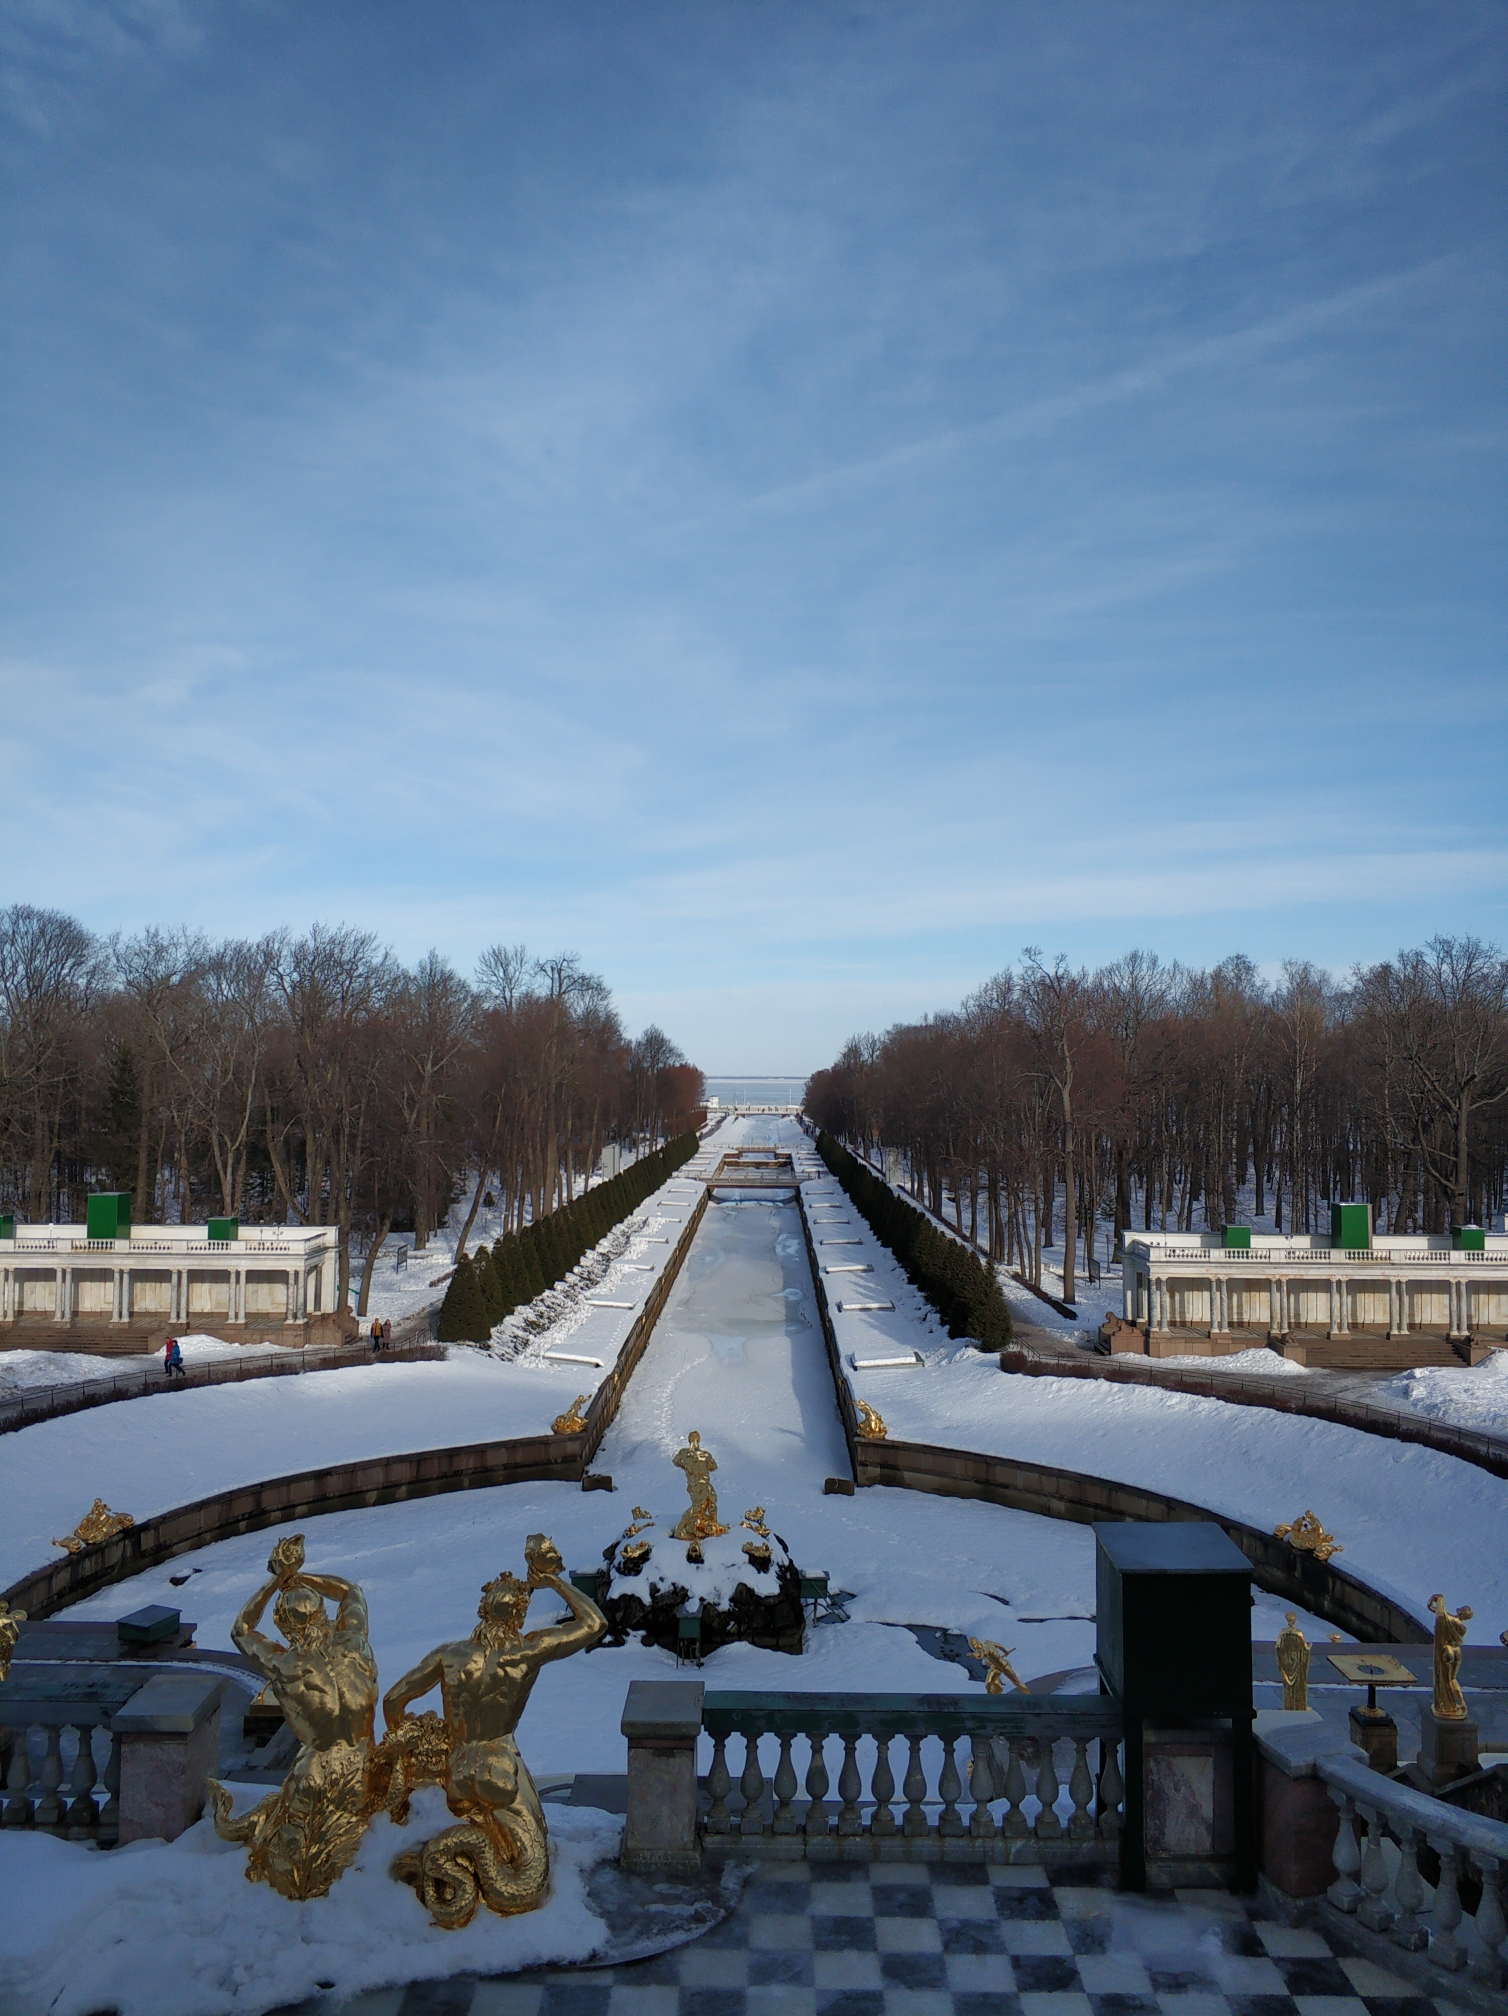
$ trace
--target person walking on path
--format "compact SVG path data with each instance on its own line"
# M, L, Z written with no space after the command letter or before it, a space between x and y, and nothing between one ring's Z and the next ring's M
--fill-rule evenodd
M391 1349L393 1328L391 1319L382 1319L382 1347L385 1351Z
M371 1348L374 1356L382 1349L382 1328L380 1319L374 1317L371 1324L370 1335Z
M171 1379L174 1375L186 1378L186 1367L177 1338L169 1338L165 1346L164 1363L165 1374Z

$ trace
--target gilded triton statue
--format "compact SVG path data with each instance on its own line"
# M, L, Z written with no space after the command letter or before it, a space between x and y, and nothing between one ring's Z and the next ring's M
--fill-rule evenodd
M1296 1613L1286 1613L1286 1625L1275 1641L1275 1656L1284 1691L1283 1706L1285 1710L1304 1710L1308 1709L1307 1686L1310 1657L1310 1645L1296 1624Z
M972 1652L986 1667L985 1690L988 1695L1002 1695L1005 1690L1004 1682L1008 1678L1016 1690L1025 1693L1029 1691L1016 1673L1011 1663L1013 1648L1004 1648L995 1643L971 1637L968 1642Z
M856 1397L854 1402L858 1417L858 1434L861 1439L879 1440L888 1438L888 1429L878 1411L868 1402Z
M385 1693L383 1707L387 1727L374 1780L416 1746L428 1753L426 1762L408 1767L404 1791L426 1779L444 1784L449 1809L462 1823L394 1859L391 1874L414 1888L438 1925L453 1930L470 1923L481 1903L502 1916L535 1910L548 1896L549 1862L545 1819L534 1783L516 1747L515 1733L542 1666L597 1644L609 1628L598 1607L563 1577L561 1556L551 1540L536 1533L526 1541L527 1579L504 1573L484 1586L472 1637L439 1646ZM550 1588L568 1604L571 1617L525 1635L522 1629L534 1590ZM440 1686L444 1719L408 1714L409 1704Z
M559 1435L573 1435L583 1433L586 1427L586 1420L581 1411L588 1403L588 1396L580 1393L567 1410L552 1421L552 1433Z
M8 1676L11 1659L19 1636L21 1625L26 1621L27 1613L23 1608L12 1610L6 1601L0 1599L0 1682L4 1682Z
M672 1537L681 1540L696 1541L726 1534L730 1529L719 1523L717 1495L709 1479L718 1466L714 1457L702 1449L699 1431L689 1432L687 1445L674 1456L673 1463L685 1473L691 1505L672 1531Z
M1457 1721L1467 1719L1468 1709L1458 1681L1467 1624L1474 1614L1470 1606L1462 1605L1458 1613L1449 1613L1442 1593L1431 1596L1428 1607L1435 1617L1433 1644L1433 1711L1437 1720Z
M240 1818L232 1818L230 1793L218 1780L208 1780L216 1831L222 1839L247 1844L246 1879L266 1882L282 1896L297 1901L325 1895L352 1860L369 1819L368 1772L373 1746L378 1669L368 1642L367 1608L361 1587L339 1576L305 1573L303 1535L280 1538L269 1557L270 1580L244 1605L232 1629L233 1643L266 1679L301 1747L281 1787ZM274 1619L289 1643L282 1645L257 1629L268 1600L275 1595ZM325 1597L339 1605L333 1627L325 1608Z

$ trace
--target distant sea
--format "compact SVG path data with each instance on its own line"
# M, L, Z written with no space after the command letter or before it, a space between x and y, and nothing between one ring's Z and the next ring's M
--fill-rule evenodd
M709 1077L705 1081L706 1096L717 1098L722 1105L799 1105L804 1093L806 1079L797 1077Z

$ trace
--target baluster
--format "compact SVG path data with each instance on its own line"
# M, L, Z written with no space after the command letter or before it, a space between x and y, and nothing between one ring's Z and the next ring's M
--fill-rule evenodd
M28 1731L24 1726L15 1729L13 1747L7 1781L7 1793L3 1813L3 1824L8 1827L21 1827L30 1824L32 1807L27 1793L31 1779L31 1768L27 1742Z
M955 1761L956 1739L945 1735L941 1739L943 1747L943 1762L938 1783L938 1789L941 1805L937 1829L941 1837L958 1837L965 1832L964 1823L958 1811L957 1802L963 1790L962 1780Z
M1482 1951L1473 1969L1473 1976L1492 1988L1502 1988L1506 1982L1502 1946L1508 1934L1499 1887L1502 1864L1499 1859L1483 1852L1473 1852L1471 1859L1481 1879L1482 1893L1476 1916L1476 1927Z
M1458 1892L1455 1843L1448 1840L1432 1842L1440 1854L1440 1875L1436 1886L1433 1916L1429 1944L1429 1959L1446 1971L1455 1971L1463 1965L1466 1956L1464 1947L1457 1934L1462 1914Z
M1099 1789L1098 1827L1102 1838L1111 1842L1119 1838L1122 1824L1121 1803L1125 1793L1119 1759L1119 1743L1117 1739L1101 1738L1100 1742L1101 1762Z
M798 1831L798 1817L794 1803L799 1784L791 1758L792 1734L784 1734L779 1738L780 1752L773 1783L776 1802L772 1830L775 1834L788 1835Z
M971 1738L971 1759L969 1767L969 1788L974 1805L969 1824L970 1836L977 1839L993 1839L996 1831L989 1804L996 1795L991 1738L976 1735Z
M119 1792L121 1775L121 1737L112 1731L110 1738L110 1750L101 1781L108 1796L99 1816L99 1831L101 1839L114 1839L118 1837L120 1818Z
M707 1788L711 1802L706 1822L706 1833L713 1835L729 1834L732 1825L727 1803L731 1782L726 1763L726 1735L718 1734L713 1737L714 1748L713 1756L707 1779Z
M1091 1810L1094 1786L1087 1759L1088 1738L1074 1738L1075 1756L1070 1779L1070 1794L1074 1808L1068 1824L1069 1836L1076 1841L1092 1839L1094 1834L1094 1822Z
M34 1824L50 1829L59 1826L62 1820L62 1804L58 1797L58 1789L62 1782L63 1772L60 1748L61 1727L55 1724L46 1728L46 1749L39 1773L42 1795L37 1805Z
M1027 1744L1021 1739L1013 1738L1009 1740L1007 1768L1004 1779L1004 1795L1006 1802L1006 1811L1002 1819L1001 1831L1004 1838L1018 1840L1026 1838L1029 1832L1029 1825L1022 1809L1026 1795L1026 1784L1023 1765L1023 1753Z
M914 1838L925 1836L928 1830L924 1804L926 1792L926 1778L921 1762L922 1737L914 1735L908 1738L910 1753L902 1787L907 1803L901 1830L906 1837Z
M1054 1810L1059 1791L1059 1782L1055 1766L1053 1740L1045 1736L1038 1744L1039 1764L1035 1788L1040 1808L1035 1827L1036 1838L1044 1841L1061 1839L1063 1831L1062 1823Z
M830 1823L825 1804L829 1786L829 1778L825 1762L825 1732L818 1730L810 1733L811 1756L806 1777L806 1790L810 1801L806 1821L807 1838L819 1837L824 1838L830 1833Z
M1355 1877L1362 1861L1353 1826L1355 1808L1352 1799L1337 1787L1330 1787L1330 1798L1340 1811L1340 1821L1332 1854L1333 1865L1337 1873L1336 1880L1329 1886L1326 1894L1337 1909L1347 1913L1354 1913L1364 1894Z
M1380 1810L1361 1806L1359 1810L1368 1830L1360 1867L1360 1883L1366 1895L1356 1911L1358 1922L1374 1932L1384 1932L1391 1923L1394 1915L1384 1900L1389 1878L1383 1851L1383 1820Z
M92 1794L96 1776L92 1752L92 1728L83 1724L76 1726L77 1748L68 1784L70 1796L66 1808L68 1834L71 1839L90 1838L94 1831L97 1816Z
M764 1830L761 1804L764 1788L764 1781L758 1757L758 1732L750 1730L742 1732L745 1743L745 1762L740 1784L744 1805L739 1832L747 1836L761 1835Z
M840 1836L858 1836L862 1831L862 1818L859 1801L862 1790L862 1781L856 1757L858 1736L854 1734L844 1738L844 1757L837 1786L842 1801L837 1830Z
M875 1735L877 1751L872 1780L872 1791L875 1804L871 1827L872 1836L893 1837L898 1831L896 1818L891 1804L895 1791L895 1783L890 1758L891 1733L882 1731Z
M1399 1911L1388 1933L1390 1941L1405 1951L1420 1951L1428 1944L1428 1933L1420 1914L1426 1899L1425 1887L1418 1868L1418 1853L1421 1837L1417 1830L1405 1827L1400 1832L1400 1859L1393 1895Z

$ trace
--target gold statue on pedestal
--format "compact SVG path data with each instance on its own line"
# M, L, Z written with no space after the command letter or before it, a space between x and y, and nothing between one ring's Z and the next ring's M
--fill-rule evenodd
M1437 1720L1457 1721L1467 1719L1468 1709L1458 1681L1467 1624L1474 1614L1470 1606L1462 1605L1458 1613L1449 1613L1442 1593L1435 1593L1429 1601L1428 1607L1435 1617L1433 1644L1433 1711Z
M888 1438L888 1429L878 1411L868 1402L856 1397L854 1402L858 1416L858 1434L860 1438L878 1440Z
M588 1396L580 1393L567 1410L552 1421L552 1433L558 1435L574 1435L584 1432L587 1424L584 1416L581 1411L588 1403Z
M985 1690L988 1695L1002 1695L1005 1691L1005 1680L1009 1679L1016 1691L1025 1693L1029 1691L1020 1680L1011 1663L1013 1648L1004 1648L995 1643L971 1637L968 1642L971 1651L986 1667Z
M74 1555L87 1547L98 1544L134 1527L134 1517L129 1514L112 1512L101 1498L96 1497L89 1511L85 1514L71 1534L51 1543Z
M8 1676L11 1659L19 1636L21 1625L27 1620L27 1612L23 1609L12 1610L6 1601L0 1599L0 1682L4 1682Z
M406 1818L407 1794L417 1782L443 1783L449 1809L463 1823L395 1858L391 1874L414 1888L438 1925L453 1930L470 1923L481 1903L502 1916L535 1910L548 1895L549 1869L546 1823L536 1789L516 1746L515 1731L543 1665L599 1643L609 1627L597 1606L563 1577L561 1556L551 1540L536 1533L526 1542L527 1580L504 1573L485 1585L472 1637L440 1646L385 1693L383 1707L388 1731L374 1763L374 1793L387 1781L389 1811ZM522 1630L533 1591L549 1587L566 1602L572 1617L525 1635ZM408 1715L408 1705L439 1685L444 1717Z
M1305 1510L1295 1521L1279 1524L1274 1530L1274 1537L1286 1538L1293 1551L1311 1553L1322 1563L1328 1562L1332 1555L1345 1551L1342 1545L1325 1530L1317 1515L1311 1510Z
M1285 1710L1308 1710L1307 1685L1311 1652L1308 1641L1296 1625L1296 1613L1286 1613L1286 1625L1275 1641L1275 1656L1284 1691L1283 1706Z
M730 1529L718 1522L718 1502L710 1477L718 1466L711 1454L702 1449L699 1431L689 1432L687 1445L674 1456L673 1463L685 1473L691 1506L672 1530L672 1537L680 1540L695 1541L726 1534Z
M246 1879L266 1882L281 1895L296 1901L325 1895L353 1859L369 1818L368 1771L373 1745L378 1670L367 1638L367 1609L361 1587L339 1576L305 1574L303 1535L280 1538L269 1557L270 1580L244 1605L232 1629L233 1643L265 1678L301 1748L281 1787L240 1818L231 1817L231 1793L215 1779L208 1780L216 1831L222 1839L247 1845ZM274 1618L289 1642L282 1645L256 1629L268 1601L276 1593ZM327 1597L339 1604L333 1628L324 1605Z

